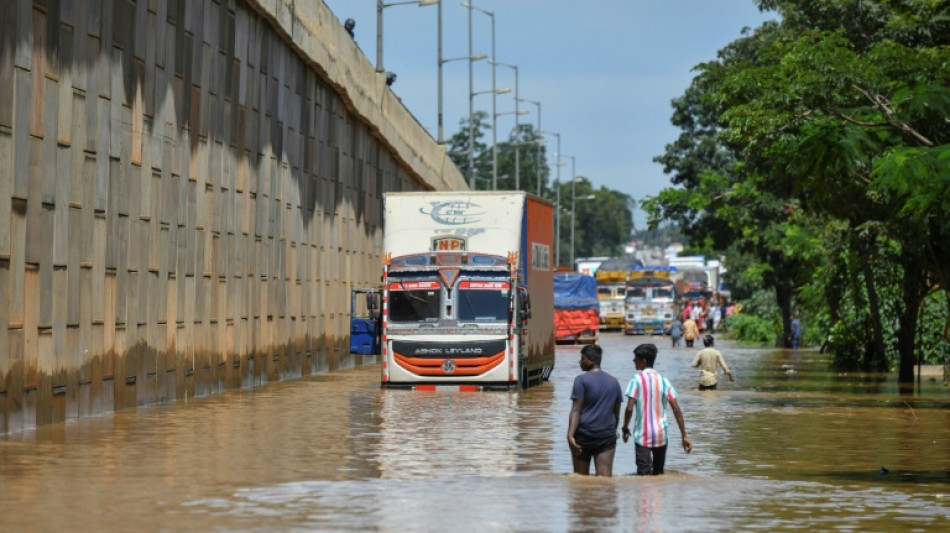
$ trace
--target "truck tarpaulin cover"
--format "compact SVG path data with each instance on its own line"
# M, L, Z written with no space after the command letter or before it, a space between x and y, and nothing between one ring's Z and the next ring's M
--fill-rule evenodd
M599 310L599 302L597 296L597 286L595 278L589 275L573 273L559 273L554 276L554 309L588 309Z
M599 327L599 302L597 298L597 285L593 276L576 273L563 273L554 275L555 338L560 340L567 339L576 339L579 334L588 331L597 331Z

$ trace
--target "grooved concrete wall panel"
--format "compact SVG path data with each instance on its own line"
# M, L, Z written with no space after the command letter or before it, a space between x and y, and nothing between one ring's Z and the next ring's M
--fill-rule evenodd
M389 190L465 189L465 181L440 147L395 97L336 19L320 1L196 0L18 0L5 3L0 18L0 434L144 404L214 393L364 363L363 358L348 353L349 289L378 284L382 220L381 194Z

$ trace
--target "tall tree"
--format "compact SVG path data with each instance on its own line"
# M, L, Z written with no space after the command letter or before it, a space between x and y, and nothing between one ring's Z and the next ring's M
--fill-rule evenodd
M700 94L698 108L716 119L708 134L731 151L734 162L725 174L708 156L697 172L684 173L683 191L664 191L657 202L668 212L688 213L690 208L714 221L729 221L735 214L718 206L708 198L747 198L750 206L771 204L786 206L780 213L788 215L799 209L818 217L845 221L842 232L880 232L869 240L851 239L856 245L888 238L900 245L899 365L899 382L912 383L917 312L923 298L935 288L947 288L946 270L950 224L946 216L950 187L948 138L950 134L950 68L950 2L925 0L759 0L760 8L777 10L783 22L768 23L724 49L717 61L702 65L694 86ZM774 227L777 237L786 236L797 227L780 216L758 219L761 234ZM866 283L875 283L866 263L861 267ZM691 116L702 119L708 116L694 111ZM749 235L738 232L738 238L745 242ZM869 296L878 293L868 285Z

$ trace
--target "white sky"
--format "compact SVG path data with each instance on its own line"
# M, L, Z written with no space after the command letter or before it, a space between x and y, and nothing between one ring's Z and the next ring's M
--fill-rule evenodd
M586 177L597 187L604 186L639 198L654 194L671 183L660 166L652 161L680 132L670 124L670 101L684 93L694 75L692 67L715 58L718 50L741 35L743 27L755 27L776 14L761 14L750 0L473 0L475 7L494 12L496 61L518 65L520 98L541 101L541 129L561 133L561 153L575 157L577 175ZM433 137L437 137L438 53L437 7L409 5L393 5L384 9L384 68L397 74L393 90ZM459 122L468 112L468 66L465 60L446 63L443 68L444 134L446 140L459 130ZM355 39L372 64L376 61L376 0L323 0L340 20L355 19ZM468 57L468 10L457 0L443 0L443 59ZM474 62L474 92L489 91L475 96L475 109L491 113L491 65L484 61ZM491 55L491 18L478 10L473 12L473 53ZM496 88L509 87L513 92L497 96L497 113L514 111L514 71L500 66L496 69ZM514 125L514 114L498 116L498 140L505 140ZM531 112L518 120L537 126L536 105L520 104ZM560 180L570 180L570 159L561 169ZM549 135L548 154L553 160L557 139ZM637 227L642 227L643 213L636 213Z

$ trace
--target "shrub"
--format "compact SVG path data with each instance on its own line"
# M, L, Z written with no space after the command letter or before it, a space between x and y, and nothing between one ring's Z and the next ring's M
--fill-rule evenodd
M763 318L747 313L739 313L726 318L725 325L731 336L741 343L775 346L780 345L782 330L780 321L772 318Z

